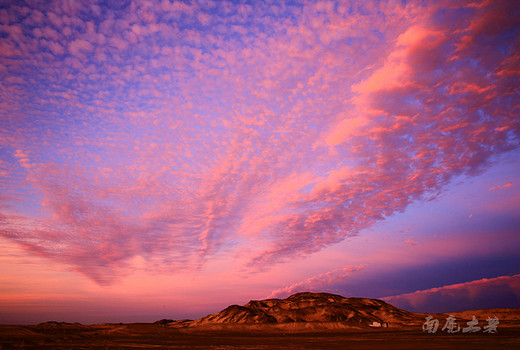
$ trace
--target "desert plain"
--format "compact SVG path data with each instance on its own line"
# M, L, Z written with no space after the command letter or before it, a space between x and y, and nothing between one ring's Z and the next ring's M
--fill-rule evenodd
M405 311L377 299L349 298L323 293L299 293L284 299L272 299L252 301L243 306L233 305L221 311L196 320L160 320L154 323L82 324L51 321L34 325L0 325L0 349L305 349L520 349L520 309L488 309L436 314L424 314ZM435 332L428 332L422 328L428 315L440 322ZM487 317L500 319L495 332L484 332ZM479 320L479 332L462 331L474 317ZM451 334L445 326L446 320L451 314L456 320ZM373 327L374 324L388 325L388 327Z

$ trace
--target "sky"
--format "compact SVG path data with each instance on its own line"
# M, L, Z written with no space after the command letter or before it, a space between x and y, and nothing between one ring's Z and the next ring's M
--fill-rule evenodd
M283 298L301 291L328 292L350 297L380 298L409 311L441 312L498 307L520 307L520 4L516 1L392 1L219 1L207 0L73 1L1 1L0 6L0 324L33 324L50 320L82 323L154 321L160 319L197 318L252 299Z

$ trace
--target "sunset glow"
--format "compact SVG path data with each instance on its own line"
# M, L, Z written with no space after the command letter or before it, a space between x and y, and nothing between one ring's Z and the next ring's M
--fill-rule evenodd
M268 297L284 297L299 291L321 291L350 296L381 298L413 312L455 311L459 308L520 307L520 95L520 4L516 1L183 1L26 1L3 2L0 12L0 323L34 323L52 320L76 322L149 322L164 318L197 318L230 305Z

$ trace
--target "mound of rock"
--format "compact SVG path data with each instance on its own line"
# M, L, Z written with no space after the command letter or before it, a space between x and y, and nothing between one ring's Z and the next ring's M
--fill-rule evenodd
M381 300L362 298L346 298L339 295L324 293L305 293L295 294L285 299L253 300L242 306L232 305L219 312L185 324L187 326L192 326L216 324L271 324L304 323L323 323L338 322L354 326L385 325L401 325L415 323L420 315L399 309Z

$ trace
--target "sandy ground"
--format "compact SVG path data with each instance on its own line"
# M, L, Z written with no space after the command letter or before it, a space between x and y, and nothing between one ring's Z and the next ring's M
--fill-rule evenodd
M498 334L477 333L469 334L450 334L439 331L434 334L423 333L420 327L375 329L368 329L302 332L288 333L288 332L257 329L253 330L241 329L237 330L213 331L201 328L183 329L169 328L154 324L145 324L81 325L77 324L51 325L33 326L0 326L0 349L156 349L366 349L520 349L520 327L508 325L498 328Z

